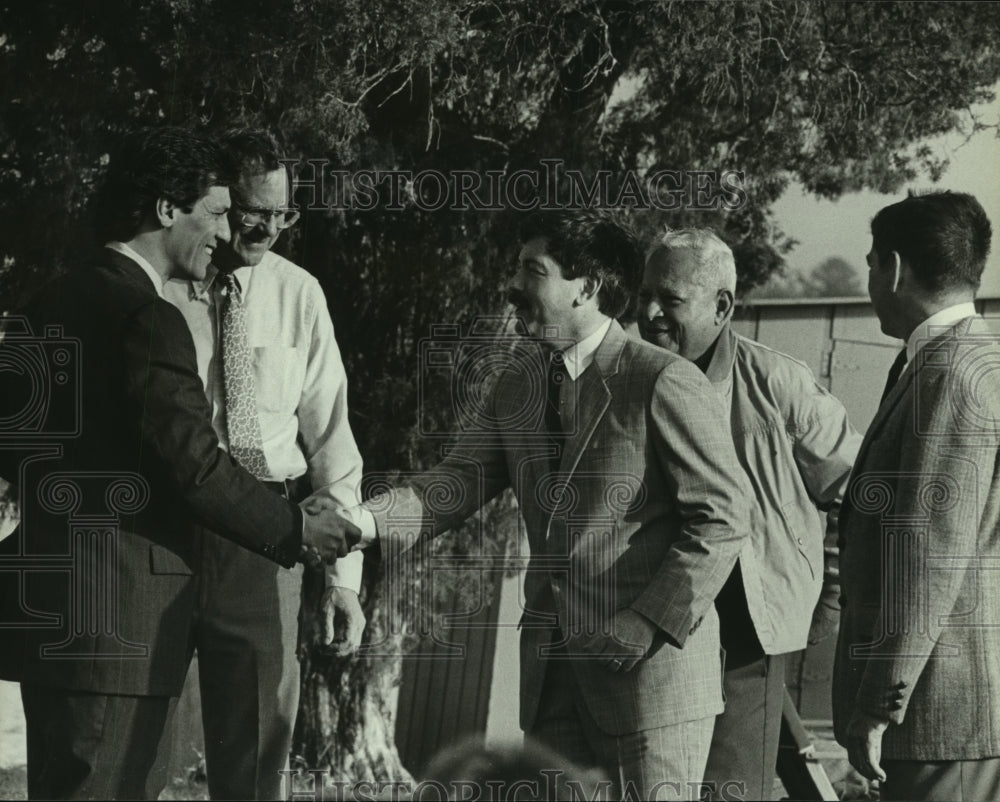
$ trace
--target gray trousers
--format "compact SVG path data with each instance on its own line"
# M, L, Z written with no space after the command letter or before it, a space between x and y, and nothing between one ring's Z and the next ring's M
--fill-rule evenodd
M587 709L570 662L566 660L549 660L536 721L527 736L549 747L582 768L602 770L613 782L612 799L675 800L698 800L714 722L714 716L617 736L602 731Z
M749 663L724 670L725 711L716 718L705 776L706 798L713 800L767 800L772 799L785 690L786 655L764 656Z

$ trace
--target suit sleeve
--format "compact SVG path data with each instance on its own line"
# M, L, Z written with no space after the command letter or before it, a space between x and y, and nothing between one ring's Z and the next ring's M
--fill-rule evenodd
M202 524L247 548L287 567L295 564L302 542L302 514L298 507L268 490L221 449L210 422L210 411L198 373L192 338L181 313L167 302L157 300L141 307L123 324L122 341L127 401L139 424L141 442L140 463L155 463L157 472L169 478L175 490Z
M460 438L456 445L440 463L407 482L405 486L391 489L377 495L363 504L374 516L379 540L384 544L389 540L393 553L400 553L410 548L421 538L430 538L456 527L511 485L503 443L496 434L485 436L473 431ZM496 396L491 391L490 401L491 407Z
M903 467L893 481L893 515L902 516L903 540L909 534L908 549L896 556L906 562L894 576L883 567L882 583L892 583L890 593L884 593L874 632L879 636L871 648L855 702L858 708L871 715L902 724L914 689L951 616L968 611L954 609L960 592L970 595L970 584L979 581L974 562L982 544L994 538L997 522L1000 393L991 381L977 382L969 370L940 372L924 381L919 370L914 382L918 392L905 402L914 413L905 424L909 435L900 445L899 464Z
M680 648L711 606L730 574L748 535L750 488L737 457L730 430L729 417L717 392L693 364L680 359L665 367L657 379L651 403L648 436L665 473L682 527L649 587L632 603L631 607L652 621Z

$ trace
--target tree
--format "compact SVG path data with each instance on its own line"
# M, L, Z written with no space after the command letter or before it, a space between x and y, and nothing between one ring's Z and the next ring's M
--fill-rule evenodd
M834 256L826 259L818 265L807 275L799 273L789 273L784 270L774 273L766 283L749 293L755 298L839 298L864 297L866 293L859 281L858 271L842 257Z
M328 169L438 171L457 183L457 172L541 171L541 159L562 159L564 173L552 181L562 193L572 189L571 168L599 201L642 207L645 179L661 171L686 171L665 184L681 207L634 215L646 234L663 225L715 225L737 252L741 290L758 285L779 267L792 244L775 227L769 209L793 178L824 198L864 187L893 192L922 172L936 178L943 166L921 143L942 132L981 124L966 115L1000 78L999 7L992 4L882 4L843 2L648 3L637 0L451 0L411 0L404 9L389 0L344 0L336 4L290 0L119 0L0 2L0 248L0 309L15 308L48 274L75 264L87 237L86 206L116 133L135 124L173 122L220 128L242 123L266 126L280 134L290 157L324 161ZM284 248L324 284L352 384L353 424L370 472L419 467L436 458L436 447L417 426L419 348L434 323L469 324L478 314L497 313L515 236L517 214L406 203L363 210L336 202L336 182L326 181ZM341 776L395 779L402 774L385 730L382 753L356 756L351 749L367 709L389 714L384 700L394 666L330 666L308 653L300 747L310 764ZM426 425L451 426L449 388L436 387L420 411ZM737 171L728 195L711 179L699 204L697 171ZM380 637L379 594L369 593L370 637ZM544 181L520 198L526 203L548 191ZM441 547L461 548L468 531ZM490 547L500 555L503 536Z

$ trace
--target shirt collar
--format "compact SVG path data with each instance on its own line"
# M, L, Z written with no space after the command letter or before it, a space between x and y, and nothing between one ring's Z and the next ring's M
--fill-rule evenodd
M214 264L210 263L207 268L205 278L201 280L188 279L190 300L204 299L211 290L220 271ZM253 266L243 266L232 271L241 293L245 294L251 278Z
M152 281L159 297L163 299L163 280L159 273L153 267L150 262L125 243L118 241L110 241L105 244L105 247L125 256L135 262L149 277Z
M727 321L713 346L714 352L705 371L705 375L713 385L722 384L732 378L732 369L735 358L735 336L731 330L731 322Z
M564 364L571 380L575 381L592 363L596 352L606 336L610 328L612 320L608 318L602 325L589 336L567 348L564 352Z
M932 339L963 319L976 316L977 313L973 302L967 302L944 308L932 315L914 329L906 343L907 362L912 362L918 352Z

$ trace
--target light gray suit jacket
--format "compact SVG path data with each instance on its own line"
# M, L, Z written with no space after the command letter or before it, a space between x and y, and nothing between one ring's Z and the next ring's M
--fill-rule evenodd
M879 409L863 441L840 515L842 610L834 679L834 714L837 739L845 744L845 728L854 709L891 720L883 739L884 758L934 761L1000 756L1000 371L1000 339L986 330L981 319L968 318L928 343L908 366Z
M523 413L540 405L523 370L531 355L514 358L498 375L488 400L488 426L466 434L445 460L402 489L367 503L376 519L380 539L413 536L418 529L431 537L455 526L509 486L514 488L526 530L531 556L525 578L526 610L522 619L521 724L527 731L535 721L550 646L560 638L554 624L557 617L589 710L603 731L620 734L711 716L722 711L720 652L714 598L730 573L747 533L749 489L735 454L726 413L716 392L693 363L630 337L614 322L588 368L572 385L577 413L554 473L540 408L531 420ZM651 652L629 673L612 673L578 648L587 633L612 631L615 611L630 607L655 623L659 632ZM536 375L545 376L541 357L536 358Z

